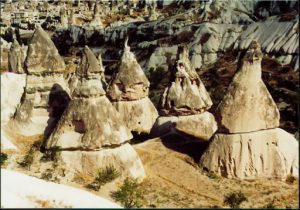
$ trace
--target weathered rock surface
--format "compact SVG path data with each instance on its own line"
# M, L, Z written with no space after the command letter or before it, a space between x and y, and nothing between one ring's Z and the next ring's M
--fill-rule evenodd
M279 112L275 103L261 79L261 65L262 53L259 45L257 41L252 41L242 61L241 69L236 74L225 96L217 108L218 120L221 127L218 134L214 136L207 150L201 157L200 164L202 168L212 171L229 178L254 178L263 177L284 179L289 173L298 177L298 142L292 135L281 129L277 128L279 125Z
M167 115L165 116L174 115L188 115L193 114L202 113L210 108L212 104L212 102L203 84L195 70L193 69L188 57L187 49L183 47L182 52L178 53L177 63L173 70L174 72L173 80L169 86L165 90L160 104L161 110L160 109L161 115Z
M277 128L276 129L272 129L248 133L238 134L219 134L215 135L208 149L201 158L200 163L201 166L220 175L230 178L242 178L240 179L263 177L284 179L290 173L298 177L298 142L292 135L281 129Z
M9 59L8 57L9 63L9 71L12 72L20 74L26 73L24 71L24 62L26 57L25 53L22 48L19 44L17 40L15 38L11 46L9 53Z
M42 134L48 135L53 129L58 118L59 118L66 107L70 99L68 87L63 77L63 75L59 74L54 74L50 75L44 76L27 75L26 87L25 88L24 98L21 103L16 112L13 119L9 124L9 126L15 127L16 131L21 135L28 136Z
M99 168L112 164L123 174L131 175L140 179L144 178L145 174L141 161L132 147L127 143L132 137L132 135L124 123L121 117L117 111L106 96L106 93L102 86L100 66L95 56L88 47L85 47L81 61L77 69L76 74L78 78L78 82L72 96L72 100L63 114L56 128L44 144L46 149L60 148L60 158L70 171L71 174L78 171L84 174L94 174Z
M262 53L259 46L253 43L257 43L253 41L243 59L243 63L241 68L234 78L227 91L227 93L217 108L218 118L222 127L219 129L223 132L234 133L249 132L278 127L280 115L275 103L272 98L261 78L261 65Z
M92 150L101 148L107 146L113 146L122 144L133 137L127 127L123 124L119 114L112 105L105 95L102 96L97 98L90 98L86 99L82 98L74 98L70 103L60 120L56 128L47 141L46 148L51 148L57 146L63 149L73 149Z
M112 102L112 103L119 113L120 113L121 117L125 123L128 128L137 132L138 133L149 133L158 116L157 110L151 101L148 97L139 100L129 101L124 101Z
M188 56L188 51L186 47L180 46L177 56L177 60L176 64L173 68L173 76L172 81L169 86L165 90L161 99L160 110L161 115L157 120L151 132L153 136L159 136L170 133L176 133L180 135L184 134L190 136L206 141L210 139L217 129L217 125L213 115L206 111L212 106L212 102L199 76L192 66Z
M10 127L15 129L17 133L27 136L31 136L40 134L49 135L68 103L70 98L68 86L61 72L65 67L64 60L60 56L49 36L39 25L38 25L30 42L27 56L25 64L25 69L28 74L26 78L26 86L21 103L16 112L13 119L9 124Z
M155 107L148 97L150 83L147 78L136 59L133 53L131 52L126 39L125 43L124 52L122 56L121 65L118 72L112 79L109 85L108 90L108 95L113 104L121 115L127 127L132 131L139 133L150 133L152 127L155 122L156 118L158 117L158 113Z
M108 88L108 95L112 101L120 101L124 100L127 101L134 100L138 100L148 96L149 89L150 83L140 66L136 59L134 55L130 50L130 47L128 46L126 40L123 54L121 60L121 65L118 71L113 78Z
M59 55L58 51L55 46L48 34L40 27L42 26L37 25L36 29L30 41L30 43L28 47L28 54L25 63L26 69L29 74L36 74L44 72L61 72L65 70L65 64L63 58Z
M170 134L172 133L180 135L186 134L186 135L195 137L204 141L208 141L217 130L217 124L212 114L208 112L204 112L204 113L192 115L182 116L162 116L158 118L153 128L152 132L154 136L161 136L165 134Z
M136 152L130 144L126 143L126 144L119 146L115 148L106 148L99 151L64 151L60 152L60 159L64 164L70 171L70 173L82 172L82 173L94 176L95 172L100 168L104 168L109 165L113 165L124 177L129 176L142 180L145 176L145 172L141 161L139 157Z
M26 76L25 74L3 73L1 75L1 123L2 125L6 124L9 120L14 114L19 104L20 104L21 98L24 92L24 90L26 83Z

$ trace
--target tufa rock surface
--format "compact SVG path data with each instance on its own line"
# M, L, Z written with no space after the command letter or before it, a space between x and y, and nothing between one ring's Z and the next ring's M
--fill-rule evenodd
M117 73L112 79L108 88L108 95L116 109L118 110L123 120L128 128L132 131L139 133L150 133L152 127L158 115L156 108L148 97L150 83L144 73L136 59L134 55L127 44L127 38L125 42L124 52L122 57L120 69Z
M202 167L228 178L242 178L240 179L262 177L283 179L290 173L298 177L298 143L292 135L281 129L275 128L261 131L239 134L216 134L208 149L201 158L200 162Z
M206 111L212 106L212 102L204 86L197 73L192 66L188 57L186 46L181 46L178 51L176 64L173 68L173 73L170 84L165 90L161 99L160 108L160 113L161 115L157 120L151 132L153 136L159 136L170 133L176 133L180 135L188 135L205 141L209 140L217 129L217 125L213 115Z
M59 54L57 49L52 41L50 37L41 27L42 26L37 25L33 35L30 41L30 43L28 49L28 54L25 62L25 66L28 73L29 74L38 74L44 72L63 72L65 69L65 64L63 59Z
M119 145L127 141L133 137L130 132L125 126L120 118L119 114L105 95L106 93L102 86L100 72L100 66L97 59L90 49L86 46L83 53L82 59L76 71L76 75L78 76L78 82L77 86L73 92L72 100L65 111L55 130L47 141L46 148L48 149L52 147L57 146L63 149L68 149L73 148L89 150L99 149L104 146L108 146Z
M205 88L197 73L193 68L189 60L186 47L184 47L179 50L177 57L177 62L174 68L172 81L168 87L165 90L162 97L160 107L160 114L164 116L177 115L188 115L202 113L210 108L212 104L210 97Z
M56 148L61 149L60 156L61 163L67 167L70 174L74 176L76 172L80 172L84 174L94 175L99 168L112 164L120 171L122 175L131 176L141 179L145 177L145 173L141 162L137 154L128 142L132 137L132 135L122 120L120 115L108 99L102 86L100 66L95 56L88 47L85 47L81 61L77 69L76 74L78 78L77 86L73 92L72 99L60 120L56 128L44 144L44 147L49 150Z
M21 102L12 120L7 124L19 134L26 136L41 135L39 134L49 135L53 129L57 121L66 107L70 99L68 86L61 72L64 68L65 65L63 60L60 56L49 36L40 26L37 26L30 42L25 65L26 63L25 69L27 72L25 91L22 97ZM40 74L46 70L47 68L47 74Z
M280 115L275 103L267 89L261 78L261 65L262 53L259 44L255 41L253 41L246 53L243 59L243 63L239 72L235 76L227 91L227 93L217 108L218 118L221 125L220 132L232 133L249 132L279 127L279 123Z
M124 51L121 60L121 64L119 70L112 79L108 89L108 94L109 98L113 101L125 101L138 100L148 96L150 83L136 59L134 55L130 50L130 48L127 44L128 38L125 42Z
M26 73L24 71L24 63L26 56L22 48L19 44L17 40L15 39L14 39L9 52L9 56L8 61L9 59L9 71L12 72L20 74Z
M262 54L258 42L253 40L243 59L241 69L236 74L224 98L218 108L219 113L218 122L222 126L218 133L213 138L209 146L200 159L200 165L205 169L216 173L222 176L230 178L238 178L242 179L264 177L270 178L283 179L290 174L298 177L298 142L292 135L281 129L277 128L279 125L279 112L272 98L261 79L261 62Z

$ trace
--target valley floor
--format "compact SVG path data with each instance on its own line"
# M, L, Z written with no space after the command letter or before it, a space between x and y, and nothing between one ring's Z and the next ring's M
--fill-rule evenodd
M230 207L223 204L224 196L229 193L240 191L245 195L248 201L242 203L240 207L245 208L264 208L268 207L283 208L298 208L299 200L298 181L288 185L285 181L264 179L252 180L238 180L223 178L211 173L204 172L196 164L199 160L200 148L206 147L200 142L188 142L177 137L172 136L167 138L161 138L151 139L144 142L133 145L141 158L147 175L147 178L142 182L140 186L144 193L142 204L143 207L156 208L215 208ZM112 195L121 185L122 181L119 179L105 185L97 192L87 188L86 185L92 181L94 177L79 177L71 183L64 183L61 179L60 183L67 184L90 192L114 202ZM11 154L7 165L10 170L14 170L41 178L41 176L33 164L30 171L17 167L16 161L23 155L15 155Z

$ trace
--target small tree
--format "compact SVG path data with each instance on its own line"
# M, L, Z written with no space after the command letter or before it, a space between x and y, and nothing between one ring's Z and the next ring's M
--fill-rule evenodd
M225 205L229 205L232 208L239 208L240 204L243 202L248 200L245 196L241 191L237 192L232 192L226 195L225 195L224 199L224 203Z
M141 203L143 196L143 192L136 179L130 178L127 177L124 181L123 185L122 185L118 191L114 192L112 196L115 200L119 202L126 208L139 208L141 207Z

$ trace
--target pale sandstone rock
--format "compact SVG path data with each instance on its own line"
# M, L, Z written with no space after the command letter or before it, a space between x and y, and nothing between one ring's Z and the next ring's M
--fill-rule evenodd
M16 112L13 119L9 124L10 127L15 129L19 134L26 136L30 136L43 134L47 135L51 132L55 125L56 121L64 110L68 103L70 99L68 87L64 79L62 74L52 74L44 76L32 75L27 75L26 87L25 89L24 98L21 103Z
M44 147L49 150L59 147L60 151L59 155L60 159L60 163L66 167L68 175L74 175L78 172L94 176L98 169L112 164L124 176L131 176L142 179L146 176L140 159L135 151L128 142L132 137L132 135L124 123L120 115L106 96L102 86L100 66L94 54L86 47L83 53L82 60L76 72L78 79L78 84L73 92L72 99L52 134L44 143Z
M134 55L130 50L130 48L127 44L127 39L125 42L124 52L121 59L121 65L118 72L114 76L108 88L108 94L109 98L113 101L123 101L136 100L141 99L148 96L150 83L140 66L136 59Z
M8 57L9 63L9 71L12 72L20 74L26 73L24 71L24 64L25 58L26 56L21 47L16 39L14 39L9 52L9 59Z
M58 51L47 33L38 25L30 41L27 56L25 63L25 69L27 72L25 92L20 105L8 126L20 134L26 136L41 135L39 134L49 135L68 103L70 98L68 86L61 72L65 69L65 64L62 58L58 53Z
M24 74L6 73L2 73L1 76L1 123L2 125L6 124L9 120L14 114L19 104L20 104L21 98L24 92L24 90L26 83L26 75Z
M158 116L158 113L155 107L151 101L148 97L147 97L140 100L128 101L124 101L112 102L114 106L120 114L127 127L131 130L140 133L149 133Z
M224 132L233 133L248 132L278 127L280 115L275 103L272 98L261 78L261 64L262 54L257 42L253 42L249 48L243 60L243 64L241 68L234 78L227 91L227 93L217 108L218 118L222 127L219 129Z
M76 71L76 75L78 76L78 83L72 94L73 99L67 107L56 128L49 138L45 145L47 149L57 146L63 149L68 149L73 148L89 150L98 149L104 146L120 145L133 137L130 132L123 123L118 112L113 106L105 95L106 93L102 86L101 77L101 69L98 60L89 48L86 46L83 52L81 61Z
M148 97L150 83L144 73L142 69L127 44L128 39L125 40L125 45L120 68L117 74L113 78L110 83L108 89L108 95L113 104L121 115L127 127L132 131L139 133L150 133L152 127L155 122L156 118L158 117L158 113L155 107Z
M209 147L200 159L200 166L225 177L232 178L238 178L242 179L263 177L284 179L290 173L298 177L298 142L292 135L281 129L277 128L266 130L240 134L216 134Z
M91 150L98 149L105 146L110 146L119 145L127 141L133 137L127 127L123 123L118 112L115 109L105 95L97 98L73 98L60 120L56 128L49 138L46 144L46 148L49 149L56 146L65 149L76 149Z
M58 51L55 46L50 37L41 27L42 26L37 25L34 33L30 41L30 43L28 49L28 54L25 63L26 69L29 74L36 74L44 72L61 72L65 70L65 64L63 58L59 55Z
M160 106L161 108L161 115L169 116L170 115L187 115L201 113L207 110L211 107L212 103L210 97L197 73L192 66L189 60L186 47L180 49L178 54L177 63L174 70L174 78L170 85L165 90L163 94Z
M141 161L135 150L134 150L130 144L127 143L115 148L109 148L103 149L99 151L62 151L59 155L62 162L66 167L70 174L75 174L76 172L80 172L84 174L90 175L94 177L97 170L105 167L109 165L113 165L121 174L124 177L129 176L142 180L146 175Z
M194 137L203 141L208 141L217 130L217 124L212 114L208 112L204 112L204 113L192 115L184 116L162 116L158 118L153 128L152 133L153 136L161 136L167 134L177 134L181 135L186 134Z
M180 135L187 135L206 141L210 139L217 129L217 125L213 115L206 111L212 106L212 102L200 78L189 60L187 48L181 46L178 50L176 66L174 68L172 83L165 89L161 100L160 109L161 116L157 120L151 132L153 136L160 136L166 134L176 133Z
M214 117L211 113L207 112L203 112L205 113L194 115L184 116L180 116L178 117L178 121L175 128L180 131L191 136L193 136L202 140L208 141L217 130L217 124Z

